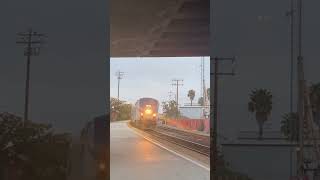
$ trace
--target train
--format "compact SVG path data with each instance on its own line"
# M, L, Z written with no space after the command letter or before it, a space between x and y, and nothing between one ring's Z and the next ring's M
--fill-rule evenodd
M96 117L92 120L88 121L85 125L83 129L82 127L80 138L81 142L81 152L82 156L83 156L88 153L95 161L93 162L97 163L93 166L96 166L97 170L96 172L87 171L87 173L96 173L97 178L98 177L107 177L109 172L107 168L110 161L108 155L110 152L108 146L109 144L110 146L110 139L108 133L108 131L110 127L109 125L110 121L109 114L105 115L104 115ZM84 169L85 172L88 169Z
M138 99L132 109L131 116L131 120L134 124L136 126L142 129L151 129L155 128L159 119L159 102L156 100L157 99L144 97L145 98L142 98Z
M97 155L96 154L100 147L99 146L103 145L108 144L106 133L108 132L109 126L108 127L109 119L108 115L104 115L96 117L94 119L90 121L85 124L84 128L82 128L80 137L81 139L81 143L88 152L93 155Z

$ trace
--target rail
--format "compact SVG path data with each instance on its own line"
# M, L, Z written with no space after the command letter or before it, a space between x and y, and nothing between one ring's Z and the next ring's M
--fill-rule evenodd
M160 132L156 130L150 129L146 130L145 131L153 136L167 141L176 145L180 146L198 153L209 157L210 153L210 146L202 144L195 142L179 137L173 135L165 134L164 132Z
M210 136L205 134L201 134L197 132L192 132L175 128L168 127L164 126L157 126L155 130L161 132L172 134L187 140L198 143L203 145L210 146Z

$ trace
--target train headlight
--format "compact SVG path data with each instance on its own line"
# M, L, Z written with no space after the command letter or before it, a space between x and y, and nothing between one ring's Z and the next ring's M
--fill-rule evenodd
M152 112L152 110L150 109L146 109L145 112L147 114L151 114Z
M154 112L153 117L156 117L156 113L155 114Z

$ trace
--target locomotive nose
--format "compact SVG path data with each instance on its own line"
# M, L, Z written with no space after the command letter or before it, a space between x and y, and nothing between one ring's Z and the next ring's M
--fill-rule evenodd
M150 109L146 109L145 112L145 114L152 114L152 110Z

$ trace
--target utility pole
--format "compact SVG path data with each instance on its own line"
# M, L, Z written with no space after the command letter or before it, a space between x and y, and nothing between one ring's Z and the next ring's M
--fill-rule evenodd
M201 57L201 98L202 96L204 101L204 105L205 107L205 103L207 99L206 93L205 82L205 66L204 57Z
M298 107L299 127L299 144L298 163L298 167L297 165L298 171L298 177L302 177L305 175L304 172L304 138L303 134L304 114L304 74L303 69L304 69L303 65L302 46L302 0L298 0L298 55L297 59L298 83Z
M214 176L216 169L217 171L218 150L218 144L217 140L218 140L217 136L218 118L218 79L219 75L234 76L235 74L235 66L234 68L235 62L235 57L229 58L223 58L215 57L210 59L211 62L214 61L214 72L209 74L214 76L214 84L213 109L213 113L210 113L210 116L214 115L213 116L213 118L211 116L210 120L210 166L212 169L212 171L210 171L210 180L214 180ZM225 72L219 72L219 61L231 61L232 65L232 72L229 73Z
M179 90L179 86L180 86L184 85L182 84L183 80L181 79L175 79L171 80L173 81L172 85L175 86L176 86L176 96L177 110L179 109L179 101L178 103L179 99L179 95L178 97L179 93L178 95ZM177 112L178 114L178 111Z
M175 86L176 86L176 99L177 107L179 105L178 101L179 97L178 94L179 90L179 86L182 86L184 84L180 84L184 81L181 79L175 79L171 80L173 81L172 85Z
M290 10L287 15L290 16L290 113L293 113L293 79L294 65L293 67L294 61L294 32L295 18L295 14L294 1L296 0L291 0L290 9Z
M45 34L41 34L34 31L31 28L26 32L17 33L18 39L16 43L18 44L22 44L25 46L24 55L25 56L27 56L26 78L25 93L24 115L24 120L23 124L28 120L29 100L29 90L30 74L30 70L31 56L38 56L40 53L40 45L44 43L43 38L47 36Z
M293 78L294 74L293 75L294 69L294 36L295 14L295 10L296 12L294 5L295 0L290 0L290 11L289 11L285 14L288 16L290 16L290 84L289 91L290 97L289 104L290 114L294 113L293 112L293 82L294 82ZM294 149L290 148L290 177L294 176L293 175L292 169L293 155L293 150ZM297 127L290 127L292 131L293 130L297 130ZM293 124L292 122L291 124Z
M124 72L118 71L117 70L116 74L118 81L118 93L117 98L119 101L119 96L120 84L120 80L123 79Z
M204 76L203 75L204 73L203 72L204 68L202 67L204 66L203 63L203 59L201 58L200 73L200 84L201 82L200 89L200 97L203 97L203 91L204 93L203 89L203 85L204 79L203 81Z
M206 108L207 108L208 102L208 96L206 87L205 82L205 64L204 57L201 57L201 96L203 99L203 108L202 115L205 119L207 115L207 111L208 112Z

